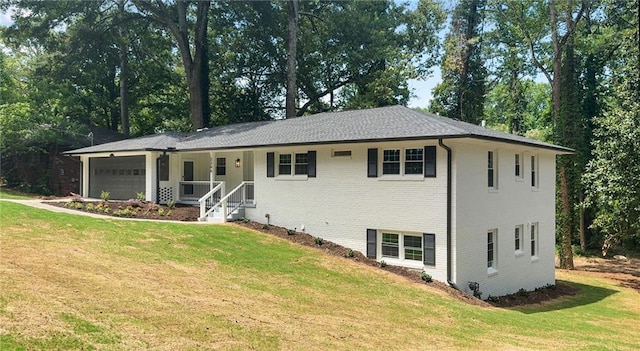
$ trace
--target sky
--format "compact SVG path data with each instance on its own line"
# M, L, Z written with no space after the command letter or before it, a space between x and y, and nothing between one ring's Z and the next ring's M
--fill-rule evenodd
M434 73L426 80L414 80L416 79L409 80L409 88L411 89L414 96L409 100L408 106L412 108L418 107L427 108L432 97L431 90L441 81L439 67L434 67ZM0 12L0 26L8 26L13 23L11 19L12 12L11 8L6 12Z

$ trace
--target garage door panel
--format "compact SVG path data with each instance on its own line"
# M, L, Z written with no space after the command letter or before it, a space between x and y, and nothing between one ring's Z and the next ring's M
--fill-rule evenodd
M127 156L125 157L99 158L91 158L90 167L91 176L90 183L90 197L99 198L103 190L110 193L110 198L122 200L130 199L136 197L136 193L145 191L145 156Z

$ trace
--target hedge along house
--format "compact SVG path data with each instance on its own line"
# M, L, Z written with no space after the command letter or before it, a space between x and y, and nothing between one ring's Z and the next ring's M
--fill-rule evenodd
M470 294L477 282L484 297L512 293L522 288L528 290L554 283L555 199L555 159L557 154L572 153L569 149L398 106L321 114L291 119L222 126L190 134L167 133L75 150L70 153L81 156L84 181L83 196L96 197L101 190L111 191L116 197L129 198L142 190L150 201L166 202L170 200L200 205L202 220L224 221L240 216L309 233L365 253L370 257L391 264L423 270L436 279L453 283Z

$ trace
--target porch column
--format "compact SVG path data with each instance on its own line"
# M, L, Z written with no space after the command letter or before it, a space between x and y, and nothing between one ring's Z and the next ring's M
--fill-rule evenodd
M209 153L210 157L210 188L208 189L213 189L214 185L215 177L215 166L216 168L215 159L215 152L212 151Z
M82 197L87 198L89 197L89 189L90 173L90 169L89 165L90 159L88 156L84 155L80 156L81 164L81 177L82 177L80 193Z
M145 155L145 166L146 170L145 177L145 197L146 201L156 201L157 188L156 184L156 180L158 176L157 171L157 157L156 153L151 152L147 152Z

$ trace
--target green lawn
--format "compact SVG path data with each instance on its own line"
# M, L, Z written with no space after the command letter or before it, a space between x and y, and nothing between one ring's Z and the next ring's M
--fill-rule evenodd
M406 350L441 349L640 350L640 293L602 278L559 271L558 278L580 288L579 295L543 305L509 310L472 306L451 298L425 284L412 283L378 269L295 245L277 238L230 225L136 222L61 214L0 201L0 350L44 350L93 349L120 350L154 349L171 350L334 350L385 349Z
M35 196L33 195L22 193L18 191L11 189L3 187L0 187L0 199L12 199L25 200L34 198Z

